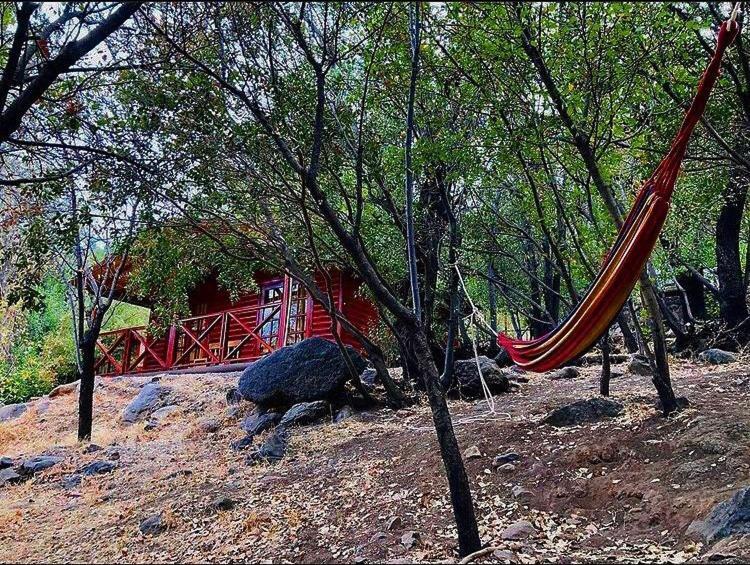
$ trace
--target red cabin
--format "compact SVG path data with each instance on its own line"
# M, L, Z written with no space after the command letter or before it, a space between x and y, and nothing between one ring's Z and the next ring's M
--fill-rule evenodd
M211 278L194 288L189 297L191 316L180 320L159 336L150 335L147 325L102 332L98 345L100 355L95 366L99 375L142 373L192 367L252 362L279 348L315 336L333 340L334 336L330 318L323 306L315 302L303 286L291 277L256 273L255 278L259 292L245 295L233 303L228 292L220 288L215 278ZM373 304L359 293L360 284L352 275L339 271L330 273L338 309L366 335L378 321L377 311ZM361 345L351 334L342 330L340 334L343 342L359 349ZM325 289L325 277L317 274L315 281L319 288Z

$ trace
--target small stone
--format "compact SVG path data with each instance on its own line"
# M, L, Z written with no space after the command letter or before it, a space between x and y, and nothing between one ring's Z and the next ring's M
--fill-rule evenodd
M0 471L0 487L11 484L15 484L21 482L24 478L11 468L6 468Z
M421 537L419 533L415 531L408 531L401 536L401 544L405 546L408 550L412 548L420 541Z
M627 368L630 373L642 376L652 376L652 370L648 358L643 355L637 353L631 355L629 359Z
M98 460L90 463L81 468L80 473L84 476L91 476L110 473L117 467L117 463L110 461Z
M19 474L26 476L29 476L49 468L63 461L63 457L47 456L37 456L24 461L23 461L18 470Z
M239 393L238 389L233 387L226 392L226 402L228 406L237 405L241 403L243 399L242 395Z
M474 445L468 448L464 452L464 458L468 460L479 458L483 457L482 456L481 452L478 447Z
M736 354L716 348L712 348L703 351L698 356L699 359L704 362L717 365L735 362L737 359Z
M202 433L209 434L218 432L221 426L219 422L216 419L210 418L202 421L198 423L198 428Z
M230 448L234 451L241 451L246 449L253 445L254 437L253 435L247 435L239 440L234 441L230 444Z
M163 521L161 512L148 517L141 521L138 528L143 535L157 535L166 529L166 526Z
M354 415L354 411L352 407L348 405L344 405L335 415L333 421L335 423L339 423L353 416Z
M494 560L503 563L510 563L514 564L519 562L516 554L511 551L507 550L495 550L492 555Z
M226 511L230 510L235 507L235 502L227 496L223 495L215 499L209 504L211 508L216 511Z
M81 485L82 479L81 475L77 474L74 474L67 476L62 479L62 484L63 488L67 490L71 490L76 488Z
M60 396L74 393L78 388L80 381L78 380L73 382L65 384L60 385L56 387L49 392L48 398L54 398Z
M249 455L246 460L247 464L251 465L263 462L267 462L274 463L280 460L284 456L288 442L289 436L285 428L278 426L271 437L266 440L257 450Z
M519 461L521 458L519 454L515 452L508 452L503 454L497 455L493 460L493 466L499 467L505 464L512 463Z
M389 532L397 529L399 529L403 526L403 522L401 518L397 516L393 516L387 521L386 528Z
M279 423L280 427L288 428L292 426L301 425L305 425L313 423L325 417L330 412L330 404L326 401L319 400L319 401L306 402L295 404L284 414Z
M116 450L111 450L113 451L108 451L108 453L107 454L110 460L116 461L120 459L120 452Z
M84 447L83 452L84 454L88 454L96 452L102 450L102 449L99 445L92 443Z
M564 367L552 372L547 377L552 380L559 380L574 379L580 377L580 372L578 368L573 366L567 366L569 367Z
M525 502L531 499L534 494L520 485L515 485L511 490L513 497L520 501Z
M241 407L237 405L232 405L225 408L225 417L229 419L234 419L239 416L241 411Z
M529 522L525 520L521 520L513 523L506 528L500 535L501 539L506 540L521 540L526 539L537 533L536 528Z
M26 412L28 408L27 404L20 403L18 404L11 404L3 406L0 406L0 422L8 421L14 419L18 418Z
M376 532L370 539L370 543L377 543L387 538L387 534L384 532Z
M245 418L240 427L252 437L275 426L281 419L281 413L270 411L260 414L254 413Z
M516 470L516 466L511 463L505 463L497 468L497 471L503 473L510 473Z
M8 468L13 466L14 463L12 458L5 456L1 457L0 458L0 470Z

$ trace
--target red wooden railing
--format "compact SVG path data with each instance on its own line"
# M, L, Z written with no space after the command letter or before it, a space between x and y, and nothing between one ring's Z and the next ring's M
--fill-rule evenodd
M270 304L226 310L221 312L182 319L169 328L165 336L150 336L146 326L134 327L102 332L97 343L100 354L95 367L99 375L127 374L206 365L253 361L273 351L286 341L284 329L286 325L283 302Z

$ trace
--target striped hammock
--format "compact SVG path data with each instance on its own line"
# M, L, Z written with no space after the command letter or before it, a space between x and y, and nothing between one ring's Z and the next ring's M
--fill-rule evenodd
M697 93L668 152L651 177L643 185L611 249L607 255L597 276L582 300L561 324L544 336L531 340L517 340L503 334L498 335L498 343L505 348L514 362L523 369L539 372L551 370L582 355L594 345L614 321L635 285L655 245L666 219L672 194L691 134L703 114L711 91L719 75L723 55L738 33L739 25L733 21L726 21L720 28L716 50L700 82Z

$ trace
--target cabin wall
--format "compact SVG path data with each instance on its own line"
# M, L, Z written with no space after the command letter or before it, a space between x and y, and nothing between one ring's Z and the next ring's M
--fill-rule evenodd
M260 292L250 293L241 296L233 303L229 293L220 288L216 280L211 279L196 287L189 297L191 318L182 321L198 337L215 322L206 334L205 344L212 350L221 345L223 339L231 350L236 343L240 348L228 362L246 360L259 357L268 351L262 351L257 340L251 339L242 344L241 340L248 333L241 323L233 319L220 319L219 314L231 309L236 317L248 327L255 328L259 321ZM358 327L366 334L374 328L379 317L375 306L357 292L361 284L350 275L335 271L330 274L333 294L339 309ZM331 319L324 307L308 297L305 338L316 336L334 341ZM180 359L182 352L194 342L181 331L173 344L174 352L173 358L177 365L194 364L211 364L212 360L205 351L194 347L189 356ZM167 360L170 336L169 332L152 342L149 347L160 359ZM145 355L141 371L158 371L161 367L152 355ZM282 277L265 274L257 274L256 279L259 288L276 281L283 281ZM361 351L362 347L357 339L348 332L341 330L342 341ZM315 276L315 283L322 289L326 289L326 279L321 273ZM233 312L244 308L256 308L247 312ZM226 335L222 335L222 326L225 321ZM137 343L133 345L143 351L143 347Z

